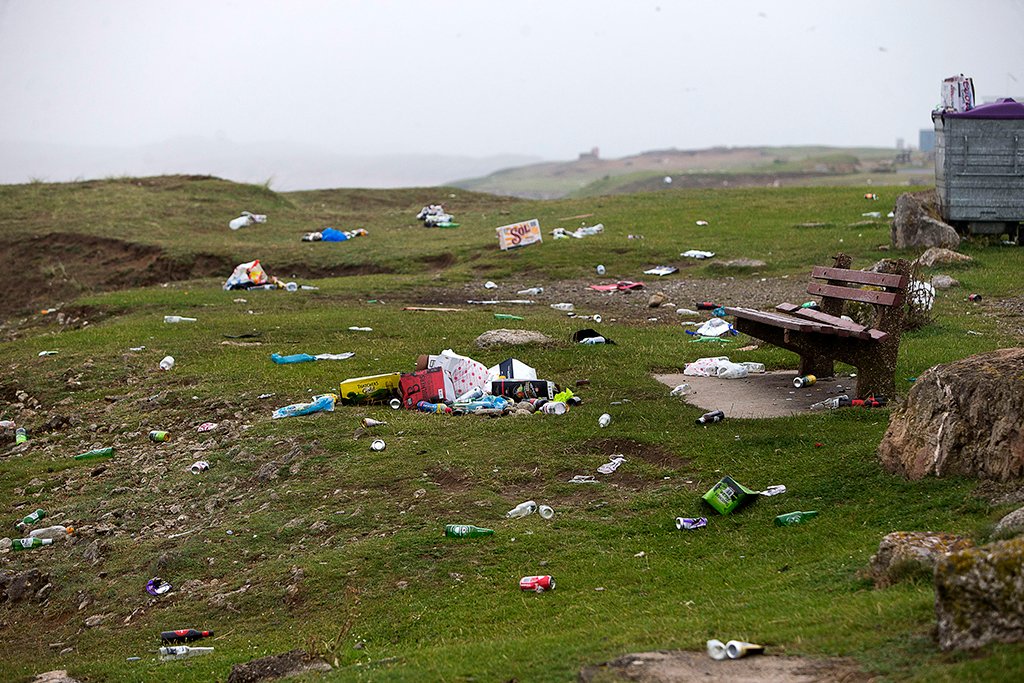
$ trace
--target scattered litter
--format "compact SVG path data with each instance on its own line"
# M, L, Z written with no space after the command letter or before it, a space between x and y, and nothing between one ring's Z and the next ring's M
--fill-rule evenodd
M56 351L40 351L38 354L39 357L52 356L56 355L59 353Z
M769 497L782 494L787 492L787 487L784 485L771 485L763 491L757 492L760 496Z
M713 639L707 641L707 651L709 656L714 660L737 659L750 655L763 654L765 650L764 646L754 644L740 641L733 640L723 644L720 640Z
M184 629L165 631L161 632L161 642L169 644L179 644L193 642L208 637L213 637L214 633L212 630Z
M257 396L257 399L261 400L264 399L270 398L276 395L275 393L264 393Z
M646 552L644 551L638 551L640 552L634 554L635 559L636 558L642 558L646 556Z
M338 230L329 227L321 231L306 233L300 240L304 242L314 242L318 241L329 242L340 242L347 241L356 237L368 235L368 231L362 228L345 231Z
M180 316L178 315L167 315L163 317L165 323L174 323L191 322L195 322L198 320L196 318Z
M702 496L703 500L721 515L726 515L734 511L742 505L753 500L757 493L737 482L729 476L725 476Z
M148 437L150 441L157 443L161 443L170 441L171 437L169 432L161 430L153 430L148 433Z
M209 461L201 460L197 461L190 466L190 470L191 474L196 475L209 470L210 466Z
M172 585L159 577L153 577L146 583L146 590L150 595L157 596L165 594L172 589Z
M101 448L95 449L73 456L73 459L78 460L89 460L107 457L112 457L116 450L112 447Z
M293 404L276 409L272 415L273 420L287 417L305 415L322 411L333 412L338 397L334 394L325 394L314 397L311 402Z
M881 218L881 212L868 212L862 213L862 217L875 218Z
M606 271L606 269L604 265L599 265L595 268L597 275L601 276L605 275Z
M819 515L818 511L797 511L779 515L774 518L774 522L775 526L787 526L800 524Z
M520 579L519 585L521 590L526 591L533 591L541 593L547 590L554 590L556 586L555 581L551 575L544 575L542 576L527 576Z
M704 357L687 364L684 369L683 375L694 376L712 377L717 376L718 367L724 363L730 362L728 357Z
M576 484L582 484L601 483L592 475L575 475L567 481L567 483Z
M675 520L676 529L681 530L693 530L705 527L707 526L708 521L706 517L691 518L677 517Z
M254 214L247 211L242 211L240 216L234 219L229 222L229 228L232 230L237 230L243 227L247 227L256 223L266 223L267 219L267 215L258 214Z
M973 294L968 295L967 300L973 302L978 302L982 300L982 296L981 295L976 293L971 293Z
M159 648L160 659L165 661L189 658L195 656L209 654L214 651L214 647L193 647L181 645L179 646L168 646Z
M405 307L401 310L408 311L431 312L461 312L465 309L456 308L434 307L422 307L413 306L409 307ZM477 302L469 302L473 304ZM492 303L498 303L497 301Z
M591 285L587 288L596 291L608 292L613 291L627 291L644 288L644 284L639 282L627 281L620 281L612 284Z
M544 505L539 505L538 512L541 517L546 520L552 519L554 515L554 510L550 506Z
M810 375L801 376L794 378L793 383L794 388L801 388L812 385L816 383L816 375Z
M530 500L521 503L506 513L506 518L518 518L526 516L538 510L538 504L534 501Z
M695 249L691 249L681 253L680 256L702 260L711 258L715 256L715 252L697 250Z
M700 314L699 311L694 310L686 308L677 308L675 312L679 315L687 315L691 316ZM691 324L697 324L695 323L688 323Z
M139 352L144 350L147 348L144 346L139 346L135 347L130 347L129 350L133 352Z
M627 459L621 455L611 455L608 463L602 465L597 468L598 472L606 475L611 474L616 471L619 467Z
M495 289L499 286L498 285L492 281L487 281L483 286L487 289Z
M303 353L284 356L277 353L271 354L270 359L277 364L292 364L316 361L319 360L345 360L351 358L355 355L353 351L339 354L320 354L312 355Z
M564 303L558 303L550 304L550 307L553 309L566 312L574 312L574 304L566 302Z
M367 327L351 326L347 328L350 331L373 332L373 328Z
M522 295L536 296L543 293L544 289L543 287L533 287L517 291L517 294Z
M377 452L384 451L386 448L386 442L382 439L375 439L370 445L370 449Z
M723 411L719 410L717 410L706 413L694 421L698 425L703 425L717 423L725 419L725 415Z
M718 317L713 317L696 329L695 334L702 336L713 337L718 337L724 334L729 334L735 336L739 334L732 325L723 319Z
M670 392L670 396L681 396L686 395L692 393L692 387L687 383L682 383L673 388Z
M513 315L511 314L495 313L494 316L496 319L509 320L525 320L522 316Z
M223 286L223 290L246 289L263 285L269 282L269 277L263 269L258 259L237 265Z
M468 300L467 304L482 305L517 304L524 305L532 305L536 303L534 300L514 299L510 299L508 300ZM424 310L447 311L454 311L460 309L444 309L412 308L406 308L405 310Z
M599 223L593 226L584 226L574 231L568 231L562 228L556 228L551 233L554 239L561 239L572 238L581 239L585 237L601 234L604 229L604 225Z
M614 341L593 329L588 328L575 331L570 338L572 342L583 344L593 344L598 343L615 345ZM599 339L602 341L587 341L592 339Z
M678 272L678 268L673 266L659 266L643 271L646 274L658 276L664 276Z
M699 226L706 226L709 224L708 221L704 220L698 220L694 223Z
M378 426L383 426L389 424L385 421L381 421L368 417L364 417L361 421L362 426L366 428L370 428Z

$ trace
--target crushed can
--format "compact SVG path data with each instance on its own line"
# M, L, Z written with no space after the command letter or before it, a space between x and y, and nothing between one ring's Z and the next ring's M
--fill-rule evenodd
M533 591L540 593L550 590L554 590L556 585L552 576L548 575L541 575L539 576L527 576L520 579L519 585L521 590L526 591Z
M675 520L676 529L681 530L693 530L705 527L707 526L708 521L706 517L691 518L677 517Z

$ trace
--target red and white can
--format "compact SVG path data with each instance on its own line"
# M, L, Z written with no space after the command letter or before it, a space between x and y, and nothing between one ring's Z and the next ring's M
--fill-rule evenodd
M538 576L527 576L520 579L519 585L521 590L528 591L543 592L547 590L554 590L556 586L555 580L549 575L542 575Z

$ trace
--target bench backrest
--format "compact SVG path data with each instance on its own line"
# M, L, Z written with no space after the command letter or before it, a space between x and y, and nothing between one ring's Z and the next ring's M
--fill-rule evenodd
M808 294L822 297L821 310L829 315L842 316L847 301L867 303L874 305L875 315L870 327L898 335L903 325L906 292L909 282L910 265L903 259L896 261L897 274L877 273L850 269L851 257L843 252L834 257L835 267L815 266L812 270L810 283L807 289Z

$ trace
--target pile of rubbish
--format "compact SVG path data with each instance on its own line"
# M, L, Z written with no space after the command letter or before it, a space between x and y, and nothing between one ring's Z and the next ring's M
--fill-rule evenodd
M574 231L569 231L562 228L556 228L551 233L554 239L563 239L572 238L581 239L588 236L597 235L602 233L604 229L604 225L599 223L593 226L583 226Z
M419 356L414 372L394 372L346 379L340 383L339 392L316 396L310 402L286 406L275 411L274 418L334 410L336 404L386 404L395 409L417 410L421 412L458 415L469 414L496 416L540 413L560 415L583 402L570 389L562 390L555 382L538 378L537 370L514 358L509 358L490 368L475 360L446 349L439 354Z
M269 290L282 289L292 292L300 290L315 290L319 288L311 285L300 285L294 282L285 282L267 274L258 260L238 264L223 285L224 291L236 290L265 289Z
M442 204L433 204L432 205L424 206L417 215L417 219L424 222L425 227L429 227L450 228L459 227L458 223L454 222L454 217L445 210Z
M366 229L358 228L353 230L343 231L328 227L320 231L312 232L305 234L300 241L307 242L315 242L319 241L330 242L343 242L361 236L365 236L369 233Z

